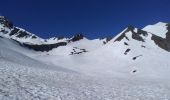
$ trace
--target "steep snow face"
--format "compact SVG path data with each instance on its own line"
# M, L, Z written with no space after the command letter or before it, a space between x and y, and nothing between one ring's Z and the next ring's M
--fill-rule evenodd
M151 33L161 37L164 38L166 37L166 33L168 32L167 28L167 26L168 28L167 23L159 22L153 25L149 25L143 28L143 30Z

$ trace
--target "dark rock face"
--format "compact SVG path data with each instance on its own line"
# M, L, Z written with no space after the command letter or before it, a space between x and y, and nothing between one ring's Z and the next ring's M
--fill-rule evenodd
M137 33L144 36L148 36L148 33L147 32L140 29L138 29Z
M143 55L139 55L134 57L131 59L135 60L139 57Z
M144 39L139 35L147 36L148 35L147 32L146 32L142 30L138 29L137 33L135 33L132 29L132 34L133 32L132 37L132 38L139 41L145 42Z
M14 28L10 33L9 35L11 36L15 34L18 34L16 33L20 30L18 28L14 27Z
M137 29L137 33L135 32L134 31L134 27L130 27L129 29L132 33L132 38L139 41L145 42L144 39L139 35L147 36L148 35L147 32L143 31L144 30Z
M142 30L138 29L137 32L134 32L134 28L135 29L133 26L129 26L122 34L122 35L118 37L115 41L120 41L124 38L127 38L125 39L129 40L127 36L124 34L128 32L132 32L132 38L139 41L145 42L144 39L139 35L147 36L148 35L147 32L146 32Z
M131 49L127 49L124 53L126 56L128 53Z
M20 38L24 37L28 37L29 35L27 32L23 31L19 31L17 36L16 37Z
M5 33L3 34L7 34L9 32L4 29L3 28L0 32Z
M68 44L65 42L61 42L53 44L43 44L39 45L33 44L22 43L16 40L12 39L13 41L17 43L21 46L24 47L37 51L43 51L41 52L47 51L47 52L55 48L62 46L66 46Z
M164 49L168 49L166 45L166 40L160 37L153 34L152 33L152 37L151 38L155 43L156 44L160 47Z
M125 39L129 40L127 36L124 34L130 31L131 30L127 29L121 34L122 35L118 37L114 42L116 41L120 41L124 38L127 38Z
M0 23L6 27L11 28L9 29L13 28L13 26L12 22L7 19L6 17L2 16L0 16Z
M138 71L136 70L131 71L134 73L135 73Z
M9 35L12 36L12 35L16 35L16 37L21 38L26 37L24 38L30 37L34 39L38 38L34 35L33 36L31 35L26 31L24 31L16 27L14 27L10 33Z
M128 43L124 42L125 43L123 44L128 46Z
M167 31L166 36L166 38L164 38L157 36L153 34L152 35L151 39L155 42L155 44L159 46L161 48L165 50L170 52L170 24L165 25L167 26L168 33Z
M13 26L12 22L7 19L6 17L2 16L0 16L0 24L4 26L2 27L6 27L12 30L11 31L9 34L10 36L15 35L17 36L15 37L21 38L25 37L25 38L29 37L34 38L38 38L35 36L30 35L27 31L24 31L18 28ZM6 34L9 32L7 31L6 30L2 28L1 31L2 33Z
M32 36L32 39L36 39L37 38L34 34L34 36Z
M84 38L84 36L80 33L81 34L77 34L73 36L74 37L69 40L73 42L78 41Z
M47 44L37 45L33 45L24 43L21 45L30 49L32 49L36 51L43 51L41 52L45 51L49 51L53 49L54 48L56 48L60 46L64 46L68 44L65 42L58 42L60 43L51 44Z

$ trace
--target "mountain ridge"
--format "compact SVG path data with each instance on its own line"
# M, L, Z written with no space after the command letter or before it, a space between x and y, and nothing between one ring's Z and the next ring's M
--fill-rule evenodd
M82 36L84 35L80 33L79 34L75 34L74 36L70 38L66 38L62 37L63 38L53 37L48 39L44 39L39 37L38 36L23 29L18 27L15 27L12 22L7 19L6 17L2 16L0 16L0 22L1 24L0 29L1 27L0 32L2 37L10 38L16 41L21 44L21 45L34 50L39 51L49 51L60 46L64 46L70 43L71 42L75 42L87 37ZM137 40L140 41L145 42L145 39L142 38L142 36L145 36L149 34L152 34L152 36L151 40L153 40L157 46L169 52L170 52L170 24L161 22L157 22L159 23L153 25L149 25L143 28L144 29L139 29L132 26L127 26L129 27L125 28L124 32L117 35L117 36L120 35L115 41L120 41L125 37L128 41L128 39L125 35L125 33L130 32L132 32L132 38ZM101 39L104 45L105 44L107 43L115 37L106 38L108 37ZM163 31L162 31L158 34L154 31L158 29L161 30L165 30ZM152 30L153 29L155 30Z

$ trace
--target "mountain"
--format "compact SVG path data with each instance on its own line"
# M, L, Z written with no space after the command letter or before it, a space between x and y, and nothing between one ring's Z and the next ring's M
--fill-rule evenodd
M43 39L30 32L18 27L15 27L12 22L1 15L0 20L0 91L0 99L11 100L27 100L31 99L36 100L138 100L136 99L145 100L166 100L170 99L170 93L169 86L170 80L169 76L170 66L170 24L161 22L153 25L149 25L141 29L130 26L126 28L116 36L112 38L95 39L91 40L88 39L81 34L77 34L70 38L65 38L53 37L49 39Z
M16 41L21 45L25 47L27 47L31 49L33 49L37 51L48 51L54 49L52 48L56 48L60 46L64 46L72 42L74 42L84 39L88 40L80 33L76 34L73 37L69 38L65 38L55 37L48 39L43 39L39 37L34 34L27 31L21 28L13 26L13 23L6 18L7 17L1 16L0 19L0 24L1 22L0 29L0 36L7 38L12 39ZM105 43L107 42L106 38L101 40L101 43L105 42Z

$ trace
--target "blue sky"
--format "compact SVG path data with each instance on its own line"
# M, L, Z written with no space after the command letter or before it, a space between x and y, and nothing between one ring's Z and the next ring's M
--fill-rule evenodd
M133 26L141 28L148 24L152 24L156 23L160 21L165 22L170 22L170 0L1 0L0 9L0 14L5 16L9 18L16 26L21 27L41 37L46 38L56 36L64 36L68 37L80 32L85 34L87 37L92 38L102 37L109 36L113 36L117 34L129 25L133 25Z

